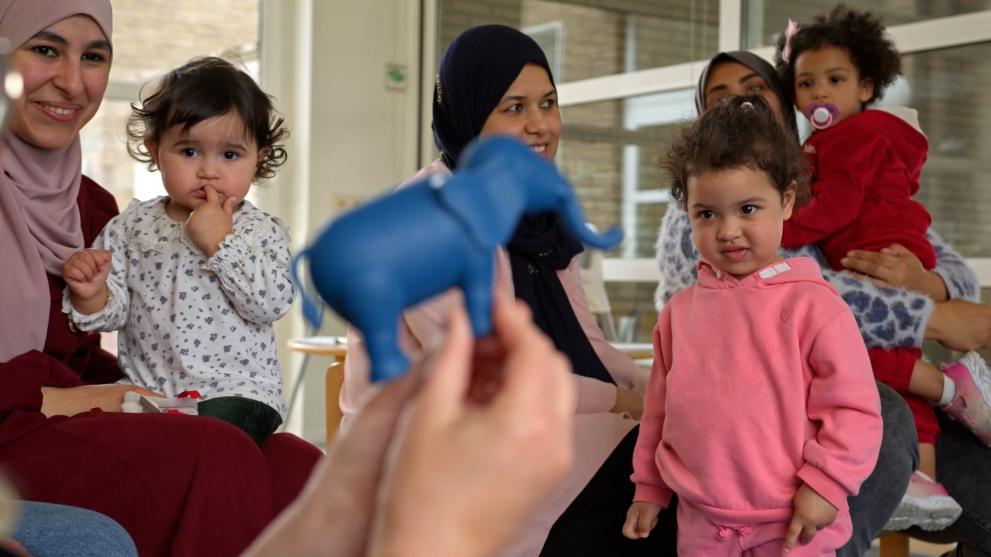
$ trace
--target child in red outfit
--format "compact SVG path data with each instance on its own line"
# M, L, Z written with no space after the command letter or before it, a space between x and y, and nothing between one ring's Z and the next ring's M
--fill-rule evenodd
M808 186L803 157L761 97L732 98L708 111L671 149L667 166L673 178L672 195L688 212L695 244L701 256L698 283L678 293L665 305L654 332L655 363L649 380L633 464L636 490L623 533L633 539L646 537L655 524L659 509L669 503L672 493L678 493L678 555L687 556L781 555L783 549L794 555L833 555L852 535L846 499L857 491L876 463L882 430L878 396L866 350L852 314L837 292L824 281L815 262L807 258L782 259L778 252L783 225Z
M842 260L852 250L881 251L897 244L912 252L927 270L934 268L937 255L925 236L932 220L923 205L911 198L919 190L919 177L928 152L928 141L919 126L916 111L905 107L864 108L881 97L884 88L895 80L900 71L900 55L889 40L880 21L870 13L860 13L839 6L827 17L818 17L815 24L801 28L791 23L779 46L777 63L784 82L792 84L795 104L816 130L803 145L813 171L813 200L785 223L781 246L789 248L815 243L834 269L843 270ZM914 524L933 530L945 528L960 515L960 507L935 481L935 443L940 430L932 404L938 401L951 416L969 425L985 443L991 444L991 377L984 362L975 353L942 370L923 360L921 350L910 348L869 350L874 376L903 395L912 410L920 444L920 474L913 477L915 492L891 528L904 528Z

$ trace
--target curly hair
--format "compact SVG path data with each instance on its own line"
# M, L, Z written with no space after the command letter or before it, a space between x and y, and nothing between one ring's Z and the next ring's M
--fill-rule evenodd
M871 12L860 12L850 9L844 4L838 4L827 16L821 15L815 17L813 25L801 27L792 37L789 45L790 51L788 61L783 60L781 54L787 38L783 34L778 40L774 64L794 101L795 62L804 51L821 49L832 46L846 50L861 79L869 79L873 84L873 95L866 101L865 105L883 97L884 91L901 73L901 56L886 33L882 20Z
M782 196L791 184L796 186L795 208L805 205L809 199L809 171L800 147L795 139L777 120L767 102L759 96L731 97L711 108L692 124L683 130L660 164L671 176L671 196L683 210L687 208L687 186L689 178L707 171L718 171L743 167L765 172Z
M157 143L166 130L174 126L181 126L186 130L207 119L226 115L232 111L238 115L244 124L245 130L264 154L258 160L254 179L273 178L277 169L285 163L287 154L283 144L289 133L282 119L273 107L272 98L264 93L249 75L229 62L216 56L195 59L168 73L156 83L152 94L131 105L132 110L127 122L128 153L135 159L148 164L150 170L157 169L145 142Z

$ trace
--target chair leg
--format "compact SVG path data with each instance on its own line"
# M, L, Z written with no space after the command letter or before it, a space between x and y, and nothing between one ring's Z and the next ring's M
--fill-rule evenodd
M327 440L327 449L331 449L334 438L343 416L340 406L340 392L343 384L344 376L344 357L341 360L330 365L327 370L325 377L326 430Z
M909 538L904 534L896 532L882 534L880 538L880 557L909 557Z
M289 421L297 398L302 385L305 372L309 357L309 353L303 353L300 363L293 376L294 378L290 396L288 400L288 405L286 411L286 420L281 427L281 431L287 431Z

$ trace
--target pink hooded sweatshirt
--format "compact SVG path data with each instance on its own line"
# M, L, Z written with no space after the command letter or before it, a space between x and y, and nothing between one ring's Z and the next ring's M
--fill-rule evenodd
M864 344L851 312L835 290L822 279L819 266L809 258L793 258L767 266L741 280L700 262L698 283L676 294L663 309L653 333L655 359L645 398L645 407L634 457L635 500L666 506L673 492L700 508L713 522L747 524L789 520L792 513L792 498L803 482L841 511L876 465L882 430L879 397Z

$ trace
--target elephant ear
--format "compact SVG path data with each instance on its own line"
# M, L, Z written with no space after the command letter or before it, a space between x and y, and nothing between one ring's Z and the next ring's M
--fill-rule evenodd
M470 174L450 176L443 182L443 177L435 176L430 179L430 185L436 193L439 205L458 222L472 240L482 251L490 251L506 242L514 229L521 214L520 210L512 207L511 199L496 199L492 192L499 190L486 182L481 176Z

